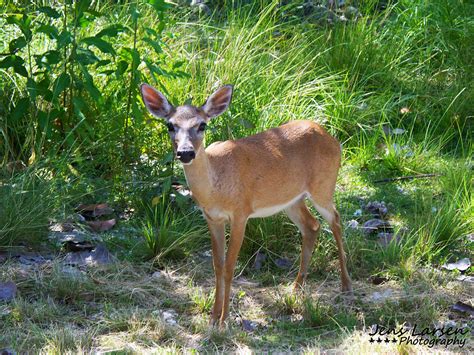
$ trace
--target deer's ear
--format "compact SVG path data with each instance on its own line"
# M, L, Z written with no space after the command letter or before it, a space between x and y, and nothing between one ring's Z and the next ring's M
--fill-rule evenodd
M233 89L233 85L225 85L217 90L208 98L206 102L202 107L203 111L206 113L209 118L215 117L221 114L227 109L230 104L232 97Z
M168 119L170 115L174 109L172 105L168 101L164 95L151 86L147 84L142 84L140 88L141 94L146 107L151 114L157 117Z

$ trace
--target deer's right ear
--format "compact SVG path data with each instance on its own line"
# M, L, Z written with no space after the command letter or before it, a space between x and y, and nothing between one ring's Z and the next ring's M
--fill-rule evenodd
M142 98L149 112L153 115L161 118L168 119L170 115L174 109L172 105L168 101L164 95L151 86L147 84L142 84L140 88Z

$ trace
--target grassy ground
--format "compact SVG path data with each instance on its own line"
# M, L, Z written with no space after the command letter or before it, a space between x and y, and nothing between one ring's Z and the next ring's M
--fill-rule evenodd
M354 286L357 301L348 305L338 295L339 283L334 273L322 278L311 275L303 295L295 295L291 290L291 277L281 272L273 272L270 280L266 272L256 272L236 278L232 303L231 326L223 332L208 327L208 315L212 303L210 299L213 289L209 257L202 256L178 265L171 265L157 275L150 264L121 262L111 267L92 270L67 272L60 259L36 268L12 263L3 264L0 277L15 280L20 290L20 296L10 304L1 306L2 332L2 343L18 351L57 353L100 351L119 351L129 353L158 352L196 349L200 351L300 351L313 352L330 350L349 352L424 352L430 349L426 346L391 344L370 344L367 330L372 324L399 325L415 324L422 327L448 321L449 306L459 299L472 297L472 290L449 275L430 270L415 271L412 281L390 281L383 285L375 286L363 279L356 280ZM435 347L436 351L472 352L474 344L469 335L463 349L455 347ZM252 330L244 330L240 324L243 320L252 321ZM384 299L377 299L376 294L389 292L390 296ZM470 319L461 317L454 320L461 325Z
M38 150L35 118L12 124L7 111L26 89L26 79L1 68L3 101L0 112L0 133L6 138L0 149L3 160L0 176L0 245L7 251L23 246L61 253L47 238L50 220L61 222L73 216L78 203L108 202L118 213L128 213L113 230L98 236L120 260L114 266L84 271L64 267L60 259L41 266L25 266L9 260L0 266L0 281L16 281L20 296L10 304L0 304L0 347L55 353L97 351L160 352L195 348L205 351L321 351L401 353L429 351L418 346L370 344L367 329L373 324L435 326L453 316L450 306L457 301L472 302L472 287L453 279L458 275L437 271L444 262L472 256L472 244L466 236L474 230L472 117L473 97L474 10L470 2L452 0L399 2L353 1L360 15L351 21L330 23L315 10L305 14L298 1L283 8L277 2L254 2L254 6L234 6L229 2L210 2L214 16L199 15L185 6L170 9L162 54L146 51L146 57L169 69L177 62L188 77L162 76L155 82L144 62L137 66L143 80L166 88L173 103L201 103L219 84L234 83L235 93L230 111L209 124L206 142L243 137L294 119L311 119L321 123L343 143L343 162L335 198L344 223L349 269L355 283L356 301L348 306L338 296L337 251L325 224L313 260L305 297L293 296L289 286L296 271L301 239L297 230L284 215L250 221L239 261L230 329L221 333L206 326L212 293L211 261L206 252L211 248L204 221L190 200L170 188L170 182L185 184L181 166L173 164L166 132L160 123L130 119L130 156L121 155L122 129L113 122L122 119L127 106L122 91L129 83L128 71L122 78L106 81L98 68L90 70L105 99L89 111L95 141L82 140L78 132L74 146L60 148L48 141ZM365 235L360 229L348 227L351 219L361 224L373 217L363 207L372 201L384 201L388 209L387 218L399 237L387 246L381 245L378 237ZM133 27L129 4L113 6L104 1L95 6L106 14L90 28L77 30L84 37L108 24L117 23ZM158 27L149 9L140 3L141 20L138 35L145 36L145 26ZM383 179L434 173L430 178L377 182ZM277 258L289 259L294 266L284 272L273 265ZM115 47L132 46L133 37L126 35L116 37ZM252 268L257 251L268 257L260 271ZM1 48L7 50L11 32L4 25ZM242 329L241 318L257 323L252 333ZM162 311L176 311L176 325L166 321ZM367 280L376 275L390 281L377 287ZM28 166L12 172L12 163L20 159ZM34 44L39 52L52 44L45 40ZM385 300L374 301L374 292L390 295ZM464 348L449 351L473 351L472 338ZM164 270L160 279L151 276L157 269ZM458 326L470 321L461 317ZM8 133L14 131L17 142Z

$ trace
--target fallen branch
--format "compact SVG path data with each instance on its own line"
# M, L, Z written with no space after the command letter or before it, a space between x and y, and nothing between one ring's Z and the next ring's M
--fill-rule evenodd
M388 178L374 181L374 183L381 183L392 182L396 181L407 180L423 178L430 178L440 176L440 174L420 174L418 175L404 176L392 178Z

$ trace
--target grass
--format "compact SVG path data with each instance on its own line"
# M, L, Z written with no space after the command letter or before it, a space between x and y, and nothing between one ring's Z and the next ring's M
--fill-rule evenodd
M15 280L20 296L10 304L0 304L0 345L23 351L58 353L119 350L127 353L184 351L193 348L203 351L321 351L333 349L346 352L423 352L417 347L369 345L366 330L374 322L392 326L409 323L432 326L449 317L449 306L459 300L473 301L464 285L453 280L453 275L433 272L444 262L472 256L472 245L465 236L474 230L472 186L472 125L474 28L472 3L457 0L417 1L398 0L381 9L376 1L352 2L360 9L359 19L345 23L329 24L313 15L304 16L296 6L280 7L278 0L235 6L229 2L216 2L214 17L197 17L185 7L171 8L161 56L151 51L148 58L169 69L178 61L187 77L163 76L156 83L143 62L138 67L144 81L165 86L173 103L201 104L217 86L232 82L236 89L230 111L210 122L206 142L240 138L294 119L312 119L324 125L343 144L343 160L335 200L342 217L350 273L355 282L357 301L349 307L338 296L337 249L325 223L313 258L305 295L296 295L288 291L298 264L301 236L285 215L250 220L238 264L238 279L233 292L231 327L223 332L207 328L207 317L212 306L213 282L209 240L204 221L190 199L173 190L171 183L186 184L180 165L173 163L166 131L158 121L130 121L130 155L124 158L116 147L124 132L114 122L123 119L127 104L119 99L128 86L118 79L105 83L97 67L90 72L106 101L91 111L95 142L77 140L72 146L36 152L36 158L28 162L38 132L32 118L10 126L9 110L25 90L25 79L1 68L2 92L14 92L4 97L0 110L0 150L3 164L0 168L0 244L4 250L20 246L58 251L47 240L49 220L65 221L79 203L109 202L118 212L132 211L130 218L120 220L116 229L99 236L120 259L116 266L69 275L59 261L36 268L8 262L0 270L1 280ZM385 201L389 220L400 237L384 248L376 238L346 226L354 218L361 224L373 217L362 208L370 201ZM105 22L133 26L129 5L100 2L94 6L107 15L77 35L99 31ZM147 26L157 28L149 9L143 6L139 32ZM377 180L428 173L435 177L382 183ZM7 48L12 35L7 26L0 30L0 49ZM177 326L168 324L162 317L163 309L177 311ZM257 330L247 333L238 325L242 318L257 322ZM373 275L386 276L388 283L377 287L366 281ZM132 36L117 36L117 47L132 46ZM389 290L392 296L379 303L372 300L371 295ZM257 252L267 255L259 271L252 267ZM279 269L274 262L281 257L292 261L290 269ZM22 159L27 169L12 172L8 164ZM158 279L150 277L157 266L166 270L166 276ZM41 51L53 44L47 40L33 44Z
M310 280L303 294L294 296L285 285L292 279L280 275L275 286L262 286L258 275L254 280L254 285L236 284L232 304L232 315L237 318L227 330L219 331L207 327L212 287L208 276L191 279L189 275L196 266L192 261L180 264L180 271L158 279L151 276L154 270L151 264L122 262L108 267L83 271L80 277L63 274L61 260L54 260L51 264L26 268L20 264L8 262L1 269L0 280L14 280L19 288L19 298L0 307L1 333L0 344L22 351L55 353L122 350L129 352L178 351L193 348L201 352L212 351L237 351L244 348L253 349L271 348L279 352L306 348L317 349L343 349L352 341L351 349L361 346L371 349L362 329L376 323L394 327L403 323L416 323L420 327L431 326L447 320L450 305L469 294L469 286L455 281L451 274L432 274L419 270L412 281L391 281L385 285L375 286L363 281L356 281L355 289L358 296L354 304L348 304L338 297L338 280ZM249 334L238 325L238 319L251 320L256 323L256 329ZM170 323L161 315L169 309L175 310L177 324ZM390 297L378 300L373 299L374 293L382 293L390 290ZM473 343L469 341L463 351L472 350ZM207 264L200 267L210 273L212 267ZM410 351L420 351L424 348L409 346Z

